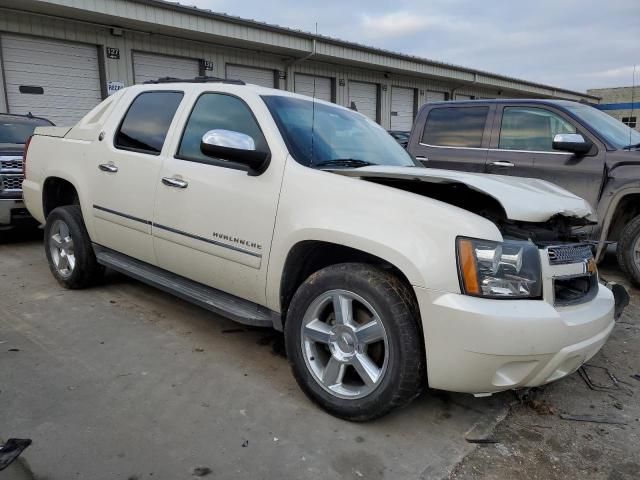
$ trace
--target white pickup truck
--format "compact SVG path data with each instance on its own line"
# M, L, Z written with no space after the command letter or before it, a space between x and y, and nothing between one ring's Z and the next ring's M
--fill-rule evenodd
M593 221L587 202L545 181L422 168L389 134L361 114L339 106L282 91L224 80L164 81L125 88L102 102L72 128L38 128L27 147L24 198L30 213L45 226L45 250L53 275L66 288L83 288L97 282L106 266L245 324L273 327L284 332L288 357L299 385L314 402L336 416L359 421L375 418L414 399L426 387L483 395L509 389L540 385L571 374L602 347L614 326L614 294L600 283L589 246L578 243L573 229Z

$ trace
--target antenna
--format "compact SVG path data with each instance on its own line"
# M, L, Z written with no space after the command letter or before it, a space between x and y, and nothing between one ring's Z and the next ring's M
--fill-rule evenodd
M312 106L312 114L311 137L311 166L313 166L314 152L314 137L315 115L315 110L316 88L316 77L317 76L313 75L313 83ZM315 26L315 33L317 37L318 31L318 24L316 21ZM314 50L315 48L315 39L314 41Z
M636 69L637 65L634 65L632 77L632 82L631 103L631 111L629 119L629 123L631 123L631 120L633 116L634 105L635 95L635 81ZM632 143L632 131L633 129L628 125L630 129L629 134L629 145L633 144Z

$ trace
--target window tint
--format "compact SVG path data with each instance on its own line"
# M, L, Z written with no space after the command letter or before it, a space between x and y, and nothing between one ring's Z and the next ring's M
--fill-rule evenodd
M116 147L129 150L139 151L156 155L160 153L172 120L183 96L182 92L147 92L141 94L132 102L116 135L115 142Z
M202 136L208 131L216 129L223 129L243 133L253 138L256 150L261 151L268 151L268 145L249 107L239 98L225 94L210 93L204 94L198 99L188 120L177 154L178 158L206 163L212 163L212 159L201 152L200 147Z
M465 147L481 147L483 134L488 113L489 107L457 107L435 108L429 112L423 135L422 142L431 145L442 146Z
M503 112L499 144L499 149L535 151L553 151L552 145L554 135L561 133L576 133L575 127L553 112L540 108L506 107Z

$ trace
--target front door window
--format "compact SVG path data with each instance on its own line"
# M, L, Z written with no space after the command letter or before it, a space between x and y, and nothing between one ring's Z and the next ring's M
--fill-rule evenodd
M499 142L499 149L511 150L549 152L554 151L552 146L554 135L564 133L576 133L576 128L558 115L548 110L542 108L520 107L505 107L503 111Z

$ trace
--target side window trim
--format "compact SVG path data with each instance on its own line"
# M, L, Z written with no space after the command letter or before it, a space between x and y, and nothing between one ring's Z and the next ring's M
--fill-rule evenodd
M199 94L193 102L184 122L182 131L175 147L174 159L209 165L219 167L243 171L247 171L248 167L234 162L211 158L197 158L179 154L180 149L190 120L197 105L200 99L205 95L211 94L228 96L237 99L244 104L251 115L264 139L269 155L271 154L267 139L261 126L254 112L244 99L234 94L228 92L212 91L204 91Z
M185 92L180 90L147 90L139 93L131 100L124 113L118 122L117 126L113 133L112 141L112 145L116 150L130 151L132 152L155 156L160 156L165 145L171 125L175 119L177 112L179 111L185 96ZM131 147L122 146L117 144L117 137L128 114L137 99L144 94L149 94L151 93L176 93L181 95L181 98L174 112L162 145L161 149L157 152Z
M420 136L418 141L418 145L432 148L453 149L476 150L480 150L484 151L488 150L487 141L487 130L491 131L490 127L492 123L493 113L493 109L491 105L487 104L482 104L478 105L465 105L463 106L447 105L432 107L426 112ZM484 125L482 131L481 145L478 147L443 145L438 145L426 143L424 140L424 134L426 129L429 116L434 110L441 109L470 108L480 108L478 107L486 108L487 112Z

